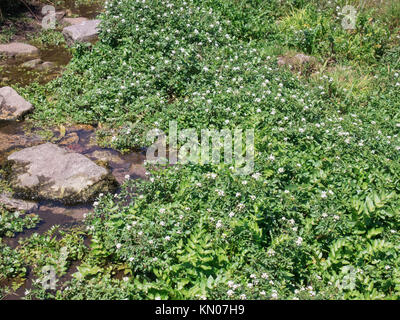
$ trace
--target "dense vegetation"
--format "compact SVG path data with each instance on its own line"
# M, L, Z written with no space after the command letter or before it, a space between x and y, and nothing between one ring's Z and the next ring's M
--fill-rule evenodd
M361 7L353 0L358 12L355 31L342 29L340 11L346 1L258 0L237 1L215 0L116 0L107 2L102 18L100 41L95 45L77 45L74 49L74 58L63 76L45 86L33 85L23 91L37 107L31 118L37 121L100 123L99 138L109 145L122 150L149 145L145 132L156 127L168 132L169 121L176 120L179 128L255 128L256 146L255 169L251 176L237 176L229 165L176 165L168 167L149 167L149 180L127 181L120 195L100 195L94 211L86 216L86 231L75 230L56 238L56 231L26 239L14 258L34 265L39 279L43 265L53 265L61 278L72 261L79 261L78 272L56 292L43 290L39 282L27 297L67 299L316 299L394 299L400 296L399 252L400 228L400 88L399 3L393 0L380 7L372 0ZM299 52L313 55L319 60L318 72L293 72L277 65L277 55ZM83 246L83 235L91 235L90 251Z

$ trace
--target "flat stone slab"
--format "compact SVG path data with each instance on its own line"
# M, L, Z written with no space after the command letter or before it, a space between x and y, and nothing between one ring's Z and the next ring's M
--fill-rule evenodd
M68 44L72 44L76 42L89 42L96 39L98 35L98 26L101 20L89 20L73 25L64 28L62 32Z
M115 187L115 180L108 170L96 164L86 157L80 154L68 151L50 143L46 143L41 145L28 148L12 153L7 159L10 165L10 182L17 195L22 198L55 200L69 204L87 202L93 199L100 192L105 193L113 191Z
M7 210L12 211L19 211L30 212L38 209L38 204L35 202L27 201L20 199L13 198L12 194L10 193L2 193L4 194L0 194L0 205L3 205Z
M0 55L4 55L12 57L21 56L31 56L36 55L39 53L39 49L31 45L17 42L13 42L15 43L4 44L0 45Z
M12 121L16 120L20 118L28 112L32 110L33 108L32 104L27 101L20 96L13 88L9 87L0 88L0 120Z
M62 19L62 23L69 25L73 25L80 24L83 22L90 20L84 17L72 18L70 18L66 17Z

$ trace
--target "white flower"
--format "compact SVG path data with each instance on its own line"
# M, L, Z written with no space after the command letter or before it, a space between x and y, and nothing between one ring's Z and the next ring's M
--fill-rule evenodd
M284 168L279 168L278 171L278 173L283 173L285 171Z
M259 173L255 173L252 175L252 179L253 177L256 181L257 180L260 178L261 174Z
M232 296L234 293L234 291L232 290L228 290L227 293L228 297Z
M123 244L119 243L117 245L116 243L116 248L119 249L123 246L121 245Z
M296 244L299 246L302 244L303 240L301 237L298 237L296 241Z
M269 256L274 256L275 255L275 251L273 249L269 249L267 253Z

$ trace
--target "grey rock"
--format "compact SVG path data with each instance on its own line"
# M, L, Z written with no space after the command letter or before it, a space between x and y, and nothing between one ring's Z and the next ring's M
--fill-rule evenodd
M55 67L55 64L52 62L43 62L43 63L37 66L36 69L41 71L45 71L51 69Z
M40 59L33 59L35 60L31 60L26 62L22 64L22 67L27 68L32 68L32 69L37 67L39 65L43 63L44 62Z
M38 204L35 202L27 201L20 199L13 198L12 194L10 193L4 193L0 194L0 205L3 205L7 210L12 211L19 211L30 212L38 209Z
M4 87L0 89L0 95L3 99L3 102L0 98L0 120L12 121L21 118L25 114L33 109L32 104L28 102L19 95L15 90L10 87Z
M108 170L96 164L81 154L70 152L51 143L46 143L41 145L28 148L13 153L7 158L11 169L10 174L10 182L16 192L20 197L32 199L42 199L57 200L68 204L86 202L93 199L97 194L101 192L105 193L113 191L115 187L115 180Z
M62 32L68 44L72 44L76 42L89 42L96 39L98 35L98 26L101 20L89 20L81 23L70 26L64 28Z
M50 69L54 67L56 65L52 62L44 62L40 59L33 59L35 60L28 61L22 64L22 68L23 67L31 69L35 69L41 71L45 71Z
M22 43L14 42L13 43L5 44L0 45L0 55L4 55L13 57L26 56L31 56L36 55L39 53L39 49L31 45Z

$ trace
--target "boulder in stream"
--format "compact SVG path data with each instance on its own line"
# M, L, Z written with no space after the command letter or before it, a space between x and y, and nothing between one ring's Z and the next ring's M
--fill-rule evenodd
M37 199L54 200L69 204L87 202L94 199L98 193L105 193L113 191L116 185L115 180L108 170L96 164L86 157L80 154L68 151L51 143L47 143L25 149L13 153L7 158L10 166L10 182L17 195L22 198Z
M17 120L27 113L33 109L32 104L27 101L20 96L13 88L9 87L0 88L0 120L7 121L12 121Z
M31 45L17 42L12 42L14 43L4 44L0 44L0 55L4 55L12 57L31 56L36 55L39 53L39 49Z
M38 209L38 205L36 202L26 201L21 199L17 199L13 197L10 193L4 193L0 194L0 205L4 206L7 210L14 211L19 211L30 212Z
M87 20L89 21L84 21L78 24L72 25L64 28L62 32L68 44L72 44L76 42L89 42L96 39L98 35L98 26L101 20Z

